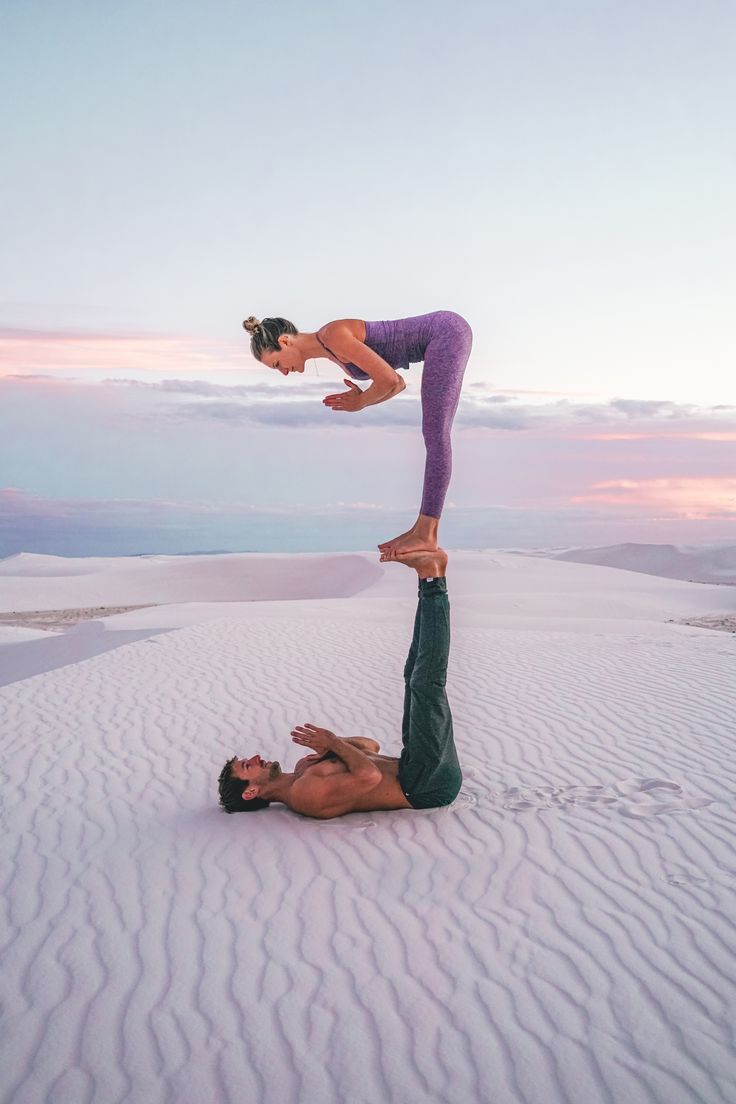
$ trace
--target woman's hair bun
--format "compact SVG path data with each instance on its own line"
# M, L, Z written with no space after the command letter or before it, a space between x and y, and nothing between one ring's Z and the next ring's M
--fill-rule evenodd
M296 326L288 320L280 317L269 317L261 321L254 316L250 316L243 322L243 326L250 336L251 353L257 361L261 361L265 352L278 352L282 350L280 339L282 334L299 334Z

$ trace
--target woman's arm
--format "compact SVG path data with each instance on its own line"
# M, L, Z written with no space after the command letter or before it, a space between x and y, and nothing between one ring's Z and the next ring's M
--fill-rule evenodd
M327 396L323 402L333 409L355 411L387 400L405 390L405 382L395 369L362 341L355 337L344 322L333 322L323 329L326 342L337 357L360 368L371 377L371 385L364 391L351 381L346 381L350 390L339 394Z
M406 386L406 382L396 373L396 380L388 390L379 391L375 382L362 393L362 397L361 408L371 405L375 405L389 399L402 392Z
M323 404L335 410L341 410L355 412L369 405L375 405L392 397L405 389L405 382L399 378L397 385L385 391L378 391L375 383L364 391L351 380L345 378L344 382L349 389L344 392L330 395L323 398Z

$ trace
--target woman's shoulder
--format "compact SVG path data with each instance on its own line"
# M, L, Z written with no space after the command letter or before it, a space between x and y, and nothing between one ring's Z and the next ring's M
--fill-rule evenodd
M361 341L365 340L366 329L364 320L355 318L344 318L330 321L321 327L317 332L318 336L327 340L331 337L339 339L342 336L349 335Z

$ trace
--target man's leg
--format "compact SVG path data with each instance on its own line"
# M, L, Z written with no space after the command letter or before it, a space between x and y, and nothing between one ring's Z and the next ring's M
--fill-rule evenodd
M402 744L406 746L409 734L411 707L411 697L410 682L414 667L418 648L420 631L422 608L421 600L418 600L414 623L413 636L404 668L404 680L405 684L402 727Z
M404 670L405 688L402 734L403 746L399 770L399 781L410 803L419 809L447 804L457 796L462 777L454 745L452 719L445 689L450 640L449 600L444 572L446 556L434 561L419 554L409 554L400 560L415 568L420 576L418 605L414 625L414 634ZM437 572L429 578L429 571Z

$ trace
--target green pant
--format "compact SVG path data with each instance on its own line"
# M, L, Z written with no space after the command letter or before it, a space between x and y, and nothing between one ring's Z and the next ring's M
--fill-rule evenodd
M462 776L454 744L452 717L445 689L450 640L449 602L445 578L436 578L431 581L419 580L419 595L412 642L404 669L405 689L402 734L403 745L397 778L405 795L414 808L428 808L450 804L460 791Z

